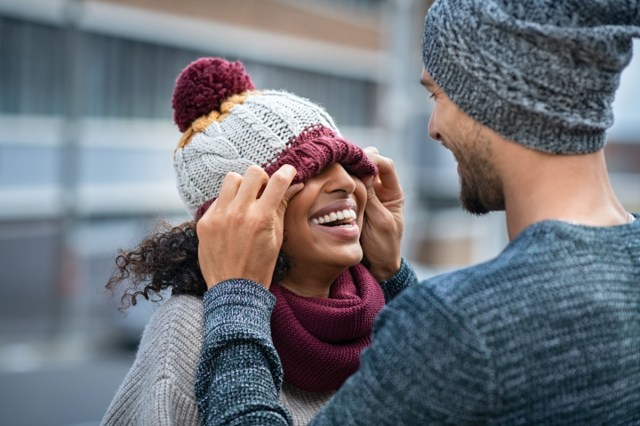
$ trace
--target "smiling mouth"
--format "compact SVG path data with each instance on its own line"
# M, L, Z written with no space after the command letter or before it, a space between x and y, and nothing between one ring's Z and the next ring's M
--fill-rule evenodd
M317 217L311 219L312 224L332 227L339 226L352 226L355 221L357 217L357 212L353 209L345 209L333 212Z

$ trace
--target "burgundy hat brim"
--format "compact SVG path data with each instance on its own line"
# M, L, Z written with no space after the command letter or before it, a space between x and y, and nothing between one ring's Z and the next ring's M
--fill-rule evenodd
M368 158L363 150L358 146L348 141L329 128L321 125L314 125L305 129L296 137L291 139L276 161L266 165L261 165L269 176L273 175L279 168L287 164L292 166L296 169L297 173L292 183L304 182L321 172L329 165L337 163L343 166L348 173L360 178L376 175L378 171L376 166ZM197 222L215 200L215 198L209 200L197 209L195 216Z

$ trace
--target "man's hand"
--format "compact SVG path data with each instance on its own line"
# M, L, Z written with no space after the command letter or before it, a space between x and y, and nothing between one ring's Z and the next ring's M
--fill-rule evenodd
M284 165L270 178L264 170L257 166L250 166L245 173L244 177L236 173L228 173L223 182L219 196L198 222L196 229L199 240L198 255L200 268L208 288L228 279L249 279L269 288L276 262L283 238L283 218L289 200L302 189L303 184L290 185L297 172L292 166Z
M381 156L376 148L369 147L364 150L369 158L378 168L379 174L370 181L366 182L368 195L363 228L361 236L361 242L368 267L373 276L379 281L384 281L390 278L401 268L401 258L400 247L404 224L403 212L404 196L398 178L393 161L389 158Z

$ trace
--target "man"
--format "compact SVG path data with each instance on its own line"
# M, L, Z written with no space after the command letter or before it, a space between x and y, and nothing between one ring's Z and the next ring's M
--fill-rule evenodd
M485 263L414 284L394 299L377 318L371 347L363 353L359 369L316 417L314 424L530 424L621 425L640 424L640 222L623 208L611 188L604 160L605 131L613 122L611 105L621 72L631 59L632 37L640 37L640 6L638 1L561 0L557 1L437 0L427 15L424 34L422 83L436 102L429 125L430 136L452 151L458 163L463 207L475 214L505 209L510 243L498 257ZM229 196L197 227L201 242L201 266L210 289L205 296L206 340L200 364L198 390L203 424L283 424L289 417L276 398L282 372L269 335L270 299L256 259L263 249L272 259L281 241L281 217L292 192L285 192L294 172L284 168L270 179L253 171L248 177L229 176ZM398 217L401 192L389 161L372 152L370 157L381 166L380 180L371 187L372 206L366 222L372 236L383 227L377 244L398 240L402 222ZM376 275L381 280L415 281L415 276L404 262L397 270L398 258L381 256L365 234L362 245L375 270L398 271ZM248 240L260 246L253 250L224 235L213 241L214 232L224 232L224 222L246 227ZM214 247L233 243L240 260L232 270L215 271L216 259L224 259L224 249ZM246 200L247 188L265 186L266 199ZM244 219L233 212L242 208Z

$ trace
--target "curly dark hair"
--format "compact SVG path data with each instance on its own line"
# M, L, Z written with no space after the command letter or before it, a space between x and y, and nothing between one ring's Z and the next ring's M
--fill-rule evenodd
M199 268L198 257L198 240L195 221L190 221L174 226L164 222L159 222L160 230L142 241L136 248L130 251L119 250L115 262L117 267L105 286L113 295L118 286L124 281L128 281L131 285L123 291L120 310L124 311L132 305L136 306L138 297L142 297L147 300L159 301L163 299L162 292L167 289L171 289L171 295L184 294L202 297L207 290L207 286ZM291 264L284 254L280 252L273 276L274 281L281 281Z

